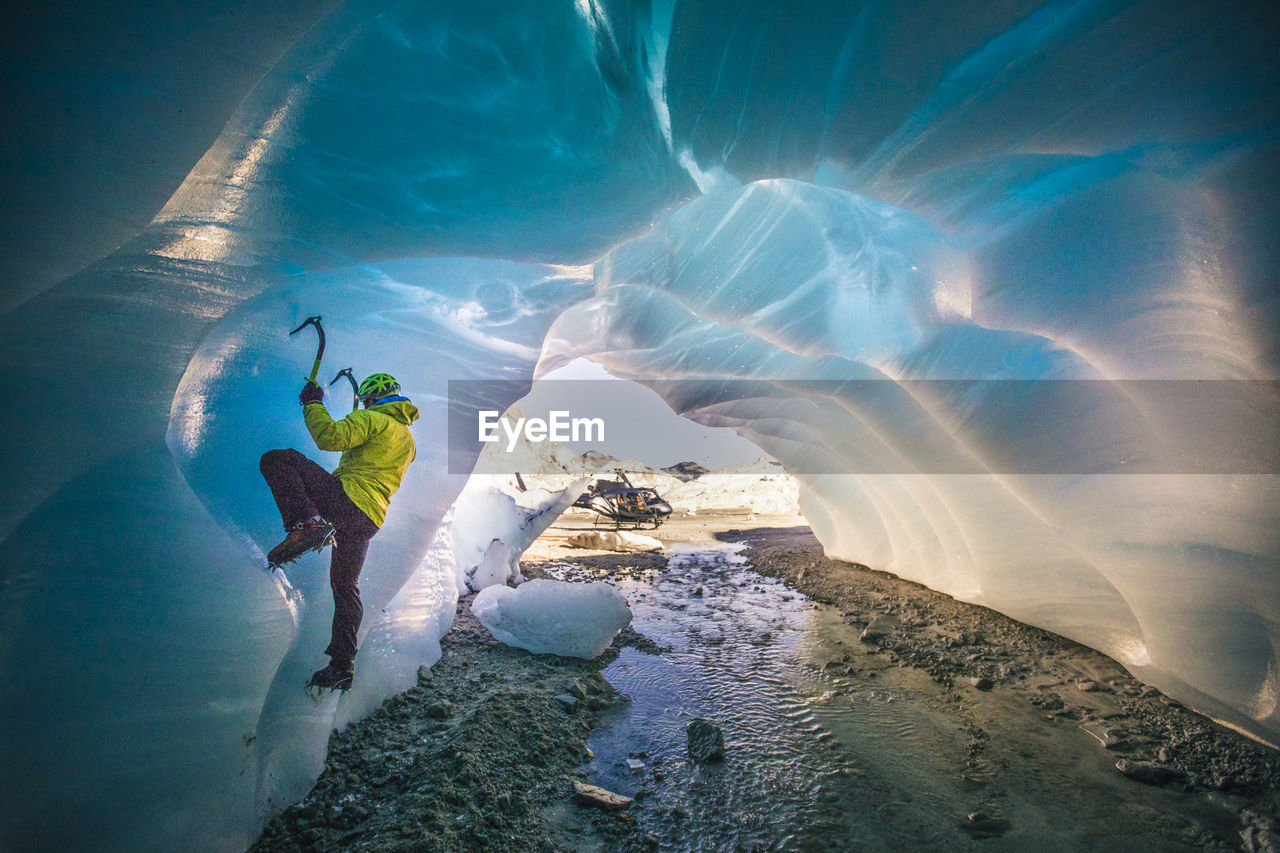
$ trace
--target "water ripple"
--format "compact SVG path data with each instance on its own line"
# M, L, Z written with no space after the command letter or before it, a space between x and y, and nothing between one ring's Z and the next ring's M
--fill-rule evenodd
M897 777L941 775L947 751L921 734L930 730L895 698L891 685L872 690L844 688L851 680L824 670L832 649L856 648L856 639L838 617L778 582L756 574L738 554L737 545L670 546L667 571L614 582L632 604L634 629L670 651L652 656L627 647L603 674L629 700L605 715L590 742L596 757L590 769L593 782L639 799L635 814L643 827L659 836L663 850L809 850L818 839L901 849L928 839L914 816L926 798L912 804ZM723 764L696 765L687 756L684 726L696 716L713 720L724 732L727 756ZM904 813L905 819L883 820L880 812ZM642 760L644 767L632 770L625 759ZM934 763L920 761L920 753L938 756ZM876 826L865 828L859 813Z

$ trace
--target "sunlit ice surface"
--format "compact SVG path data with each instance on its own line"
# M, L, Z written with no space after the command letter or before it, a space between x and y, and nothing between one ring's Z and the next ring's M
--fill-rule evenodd
M441 434L449 379L532 380L580 357L654 388L676 412L747 437L801 478L803 511L830 554L901 574L1098 647L1177 698L1276 740L1277 493L1266 419L1274 409L1277 313L1275 278L1277 82L1273 16L1263 3L1220 8L1086 2L985 8L765 4L746 16L735 3L697 3L345 5L315 23L251 91L154 221L116 251L0 317L5 397L0 512L5 666L13 681L5 711L5 842L170 850L197 836L211 849L243 849L266 817L315 781L330 729L364 714L431 660L454 607L454 569L432 545L466 476L449 474ZM261 570L261 551L280 535L254 460L272 446L310 448L292 401L312 355L288 330L315 313L331 332L324 369L396 372L420 409L419 458L370 554L360 678L350 696L306 705L299 686L323 645L327 591L320 557L275 577ZM1249 418L1186 422L1148 380L1238 382ZM963 382L1108 383L1088 410L1045 409L1046 397L999 394ZM1135 475L1116 466L1156 446L1160 465ZM349 404L335 385L327 402L337 415Z

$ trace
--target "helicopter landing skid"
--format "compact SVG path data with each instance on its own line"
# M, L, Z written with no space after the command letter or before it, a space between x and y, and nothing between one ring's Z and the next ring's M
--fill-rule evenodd
M663 519L655 513L651 517L621 519L603 514L597 513L592 526L601 527L611 526L615 530L624 530L656 529L661 526Z

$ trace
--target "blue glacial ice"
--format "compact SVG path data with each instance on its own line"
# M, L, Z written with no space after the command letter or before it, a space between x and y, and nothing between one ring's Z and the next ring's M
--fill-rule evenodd
M0 847L242 850L271 813L307 790L321 768L329 731L365 714L436 658L459 592L452 529L486 534L454 506L467 478L450 472L444 440L448 380L513 379L502 410L536 377L580 356L656 389L678 413L749 437L800 477L804 512L829 553L899 574L1095 646L1172 695L1274 742L1280 738L1280 542L1274 441L1277 380L1280 85L1274 16L1268 4L1054 3L809 4L595 0L525 5L343 3L303 32L256 84L224 74L222 131L196 162L171 152L139 198L186 174L161 210L142 213L116 180L84 181L114 194L64 203L80 234L97 214L101 257L1 313L0 662L11 679L3 709ZM320 313L331 339L323 370L393 371L420 409L419 456L369 556L359 677L351 694L314 704L299 689L322 647L329 608L323 558L312 556L272 576L260 556L280 533L255 460L273 446L312 450L292 401L313 353L287 330ZM1216 380L1240 391L1240 418L1190 419L1155 381ZM41 267L41 253L79 258L68 234L9 248L17 268ZM117 152L84 146L78 172L118 176ZM1056 392L1105 379L1086 409L1068 410ZM192 76L213 60L226 46L187 51ZM116 208L149 224L123 242ZM995 393L991 380L1029 383L1025 394ZM337 384L327 402L340 415L351 403ZM1121 464L1155 456L1161 464L1126 473ZM147 127L182 115L153 109Z

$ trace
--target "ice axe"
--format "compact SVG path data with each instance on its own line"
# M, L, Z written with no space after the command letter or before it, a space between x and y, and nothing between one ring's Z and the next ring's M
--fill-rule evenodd
M310 384L317 384L316 379L325 347L325 335L321 323L321 316L318 315L309 317L299 326L289 333L291 335L295 334L309 325L314 325L319 337L319 343L317 353L308 382Z
M348 379L352 387L353 393L353 411L359 408L359 386L353 375L352 368L349 367L338 372L329 384L331 386L344 376Z

